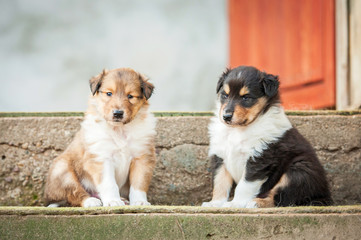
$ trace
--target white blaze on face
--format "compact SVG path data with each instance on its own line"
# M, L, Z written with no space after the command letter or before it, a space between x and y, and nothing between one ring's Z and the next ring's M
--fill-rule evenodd
M241 78L242 72L243 71L240 71L237 76L237 78Z

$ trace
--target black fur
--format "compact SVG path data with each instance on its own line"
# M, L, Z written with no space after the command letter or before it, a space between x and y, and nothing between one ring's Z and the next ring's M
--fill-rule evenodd
M275 76L271 74L263 73L262 80L261 80L263 85L264 91L267 96L271 98L275 96L278 92L279 85L278 76Z
M267 104L264 109L263 112L266 112L272 105L277 104L281 102L279 93L278 89L280 84L279 83L278 76L277 76L263 72L262 80L263 88L265 93L268 97L269 98L267 102Z
M144 96L147 100L152 96L154 90L154 86L148 82L144 81L142 81L141 85L141 89Z
M148 100L152 95L154 90L154 86L150 83L148 82L148 78L141 74L139 74L139 78L141 87L141 90L144 97Z
M89 80L90 88L93 95L95 95L99 90L101 86L103 79L105 76L107 72L108 71L104 69L101 74L97 75L98 76L93 77Z
M230 71L230 70L228 67L225 72L224 71L220 78L217 84L216 92L219 93L220 90L223 86L223 84L226 78Z
M263 179L267 178L267 180L262 186L258 197L262 198L266 197L268 192L278 183L284 173L289 180L289 184L284 188L279 190L274 199L276 206L309 205L330 205L332 201L325 172L316 155L312 147L307 141L295 128L290 128L278 142L270 144L261 156L247 161L246 170L246 180L251 181Z
M216 174L215 174L217 169L221 166L223 165L223 159L217 156L217 155L213 155L210 157L211 167L210 167L212 174L212 179L214 180Z
M232 112L235 105L240 105L246 108L250 108L256 103L258 99L265 96L267 100L267 104L263 112L266 112L269 108L271 106L280 102L280 97L278 91L279 85L278 76L276 76L262 72L255 68L250 66L241 66L233 69L227 69L222 75L219 80L217 84L217 92L221 97L221 103L223 104L227 102L229 103L226 110ZM245 86L249 89L249 93L245 96L240 96L238 92ZM231 91L228 96L223 90L223 86L227 83L230 87Z
M261 156L248 159L246 166L246 180L251 181L267 179L265 183L263 184L257 197L264 198L268 196L270 190L274 188L284 174L289 181L287 186L279 189L274 198L274 205L279 206L318 205L328 205L332 204L331 196L325 172L312 147L308 142L295 128L291 128L276 142L269 144L267 149L263 151ZM236 105L246 108L250 108L256 103L258 98L265 97L267 102L261 113L262 114L268 111L270 107L280 103L279 86L278 76L259 71L258 69L248 66L241 66L233 69L227 69L222 75L217 84L217 92L220 97L221 104L226 106L223 111L233 111ZM217 156L212 156L213 177L216 170L223 164L223 160ZM248 88L247 99L240 95L240 90L245 86ZM227 95L223 88L226 83L230 86L230 91Z

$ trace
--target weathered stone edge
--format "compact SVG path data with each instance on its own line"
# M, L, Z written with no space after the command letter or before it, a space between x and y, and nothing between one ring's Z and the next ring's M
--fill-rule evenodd
M0 112L0 118L9 117L83 117L85 112ZM290 116L304 116L327 115L337 115L346 116L357 115L361 115L361 110L346 111L324 110L310 110L308 111L286 111L286 114ZM213 116L213 112L173 112L170 111L166 112L153 112L156 117L170 117L191 116Z
M0 206L0 215L79 215L92 215L115 214L128 214L132 213L136 214L147 213L161 213L165 214L167 213L172 214L177 213L182 214L361 214L361 205L352 205L348 206L340 206L318 207L311 206L303 207L293 207L271 208L254 209L236 208L211 208L188 206L134 206L112 207L86 208L58 208L36 207L4 207Z

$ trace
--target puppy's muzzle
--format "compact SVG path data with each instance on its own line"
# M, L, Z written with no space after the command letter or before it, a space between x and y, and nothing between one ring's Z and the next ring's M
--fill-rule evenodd
M124 111L120 110L113 110L113 118L115 121L123 119L124 115Z
M223 114L223 116L222 116L224 121L227 123L230 123L233 117L233 112L229 112L225 111Z

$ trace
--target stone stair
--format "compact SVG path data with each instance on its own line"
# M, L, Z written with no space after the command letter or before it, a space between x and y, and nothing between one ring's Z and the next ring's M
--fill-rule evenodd
M15 206L43 206L43 201L42 197L45 178L51 161L63 151L70 142L78 129L82 120L82 113L0 113L0 205ZM209 141L207 127L212 113L155 113L158 117L156 142L157 162L149 192L149 199L152 204L163 205L187 205L196 206L210 199L212 190L207 154ZM325 168L332 190L332 194L335 204L340 205L361 204L361 198L361 144L361 111L346 112L328 111L309 111L305 112L287 112L291 121L316 149L317 154Z
M322 207L295 207L264 209L225 209L179 206L114 207L98 208L57 208L59 209L40 207L0 207L0 239L94 239L206 239L310 239L314 240L321 239L360 239L361 233L361 205L356 206Z
M287 112L292 123L313 145L326 171L331 186L333 198L336 206L259 209L219 209L196 207L210 199L212 190L207 154L209 143L207 129L211 113L155 113L158 118L156 143L157 163L149 193L149 201L156 206L141 207L95 208L90 209L76 208L62 208L54 209L44 208L42 196L45 178L51 161L62 152L72 139L78 129L83 117L82 113L0 113L0 239L195 239L360 239L361 233L361 111L345 112L327 111Z

